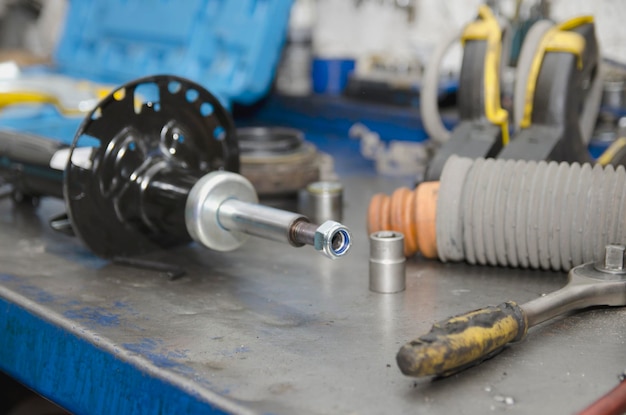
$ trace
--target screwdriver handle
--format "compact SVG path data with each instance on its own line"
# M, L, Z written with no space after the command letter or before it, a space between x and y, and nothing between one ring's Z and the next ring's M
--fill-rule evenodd
M396 358L398 366L405 375L417 377L428 376L448 376L473 365L477 364L499 352L506 344L521 340L526 334L528 327L528 320L523 309L514 302L510 301L496 306L490 306L453 317L433 325L430 332L404 345L399 351Z

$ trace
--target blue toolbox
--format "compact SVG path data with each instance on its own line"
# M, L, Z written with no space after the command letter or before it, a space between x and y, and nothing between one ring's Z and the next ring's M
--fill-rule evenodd
M47 95L49 99L37 99L50 104L7 105L0 113L0 129L33 134L54 139L70 144L85 112L69 111L58 104L66 100L77 99L91 91L96 101L114 87L139 77L161 73L173 74L195 81L209 90L228 108L234 102L248 104L260 99L270 88L285 38L292 0L192 0L182 3L173 1L117 0L70 1L63 33L55 53L53 68L26 68L13 80L4 80L12 92ZM61 88L52 88L54 84L62 84Z

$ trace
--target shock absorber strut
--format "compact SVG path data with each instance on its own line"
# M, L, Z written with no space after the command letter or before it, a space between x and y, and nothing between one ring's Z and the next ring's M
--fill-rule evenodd
M376 195L371 201L368 214L368 231L393 230L406 234L405 255L411 255L420 251L424 256L449 261L465 261L474 264L565 270L601 257L604 246L611 243L626 244L626 171L623 166L617 167L585 164L484 159L472 160L453 156L445 165L440 182L422 183L414 192L407 189L396 190L392 196Z
M179 77L160 75L136 80L119 88L98 104L82 123L68 152L63 185L63 192L72 229L93 252L103 257L123 257L189 242L193 239L209 248L224 251L239 248L248 234L286 242L294 246L313 245L319 252L333 259L345 255L351 247L351 235L346 227L336 222L313 225L305 216L259 205L256 193L249 181L236 173L239 168L239 152L234 126L229 114L215 97L199 85Z

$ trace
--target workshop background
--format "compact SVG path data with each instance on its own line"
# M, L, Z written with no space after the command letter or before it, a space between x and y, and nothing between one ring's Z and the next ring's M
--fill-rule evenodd
M0 0L0 414L149 414L236 413L240 414L535 413L626 414L626 125L626 2L619 0L239 0L150 1L142 0Z
M392 54L411 53L412 49L418 49L418 53L427 53L437 44L444 26L447 30L459 29L475 15L477 7L483 2L476 0L451 0L443 2L435 0L397 1L398 8L388 7L385 2L363 1L362 7L357 7L356 2L297 0L291 22L291 28L314 26L316 45L329 54L357 56L362 53L387 51ZM38 55L48 56L52 53L62 27L67 0L52 0L43 2L4 0L0 4L0 9L4 17L2 43L3 48L22 48ZM598 20L597 32L605 57L623 62L626 57L622 46L626 35L620 28L621 18L624 14L626 5L618 0L607 0L592 2L581 0L552 0L550 4L550 16L558 21L578 15L591 14ZM509 17L514 14L516 0L503 0L496 3ZM17 19L8 19L9 13L24 14L24 23L17 24ZM407 8L414 8L411 19L406 18ZM526 1L522 7L527 12L532 3ZM336 9L346 11L345 15L335 13ZM322 16L317 17L315 13L317 8Z

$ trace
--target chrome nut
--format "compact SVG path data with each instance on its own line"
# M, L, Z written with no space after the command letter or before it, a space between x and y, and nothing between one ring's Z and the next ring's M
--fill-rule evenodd
M332 259L336 259L347 254L351 246L351 235L348 229L343 225L337 222L329 220L325 222L317 228L314 237L314 246L315 250Z

